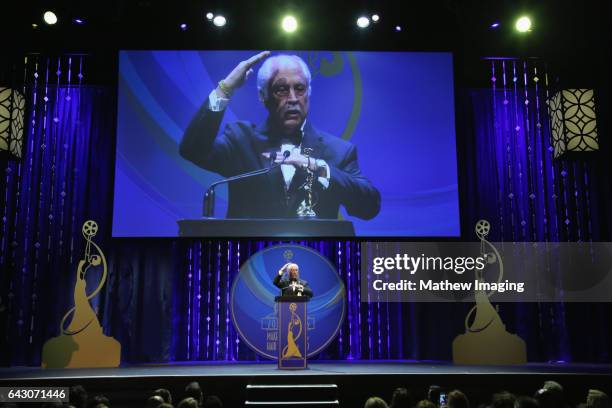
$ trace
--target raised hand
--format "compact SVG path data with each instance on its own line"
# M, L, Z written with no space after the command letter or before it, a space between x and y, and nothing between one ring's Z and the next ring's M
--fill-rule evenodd
M284 274L283 273L290 264L292 262L289 262L287 263L279 269L278 274L280 275Z
M253 72L253 68L252 67L270 55L270 51L263 51L246 60L240 62L226 77L223 81L224 85L222 90L221 87L217 87L216 90L217 94L223 97L229 97L233 92L244 84L244 83Z

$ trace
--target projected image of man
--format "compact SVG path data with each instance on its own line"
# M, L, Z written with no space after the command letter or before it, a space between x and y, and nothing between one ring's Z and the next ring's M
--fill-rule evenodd
M319 218L336 219L342 205L348 214L367 220L375 217L380 212L380 193L362 173L358 164L356 147L351 143L317 129L308 118L311 89L311 73L305 62L296 55L281 55L270 57L267 50L239 63L218 85L192 119L180 143L180 155L201 167L227 177L265 168L274 164L278 165L265 174L229 183L228 218L297 218L298 208L308 196L304 187L308 174L314 174L312 189L315 200L314 210ZM221 132L220 127L225 110L233 95L253 73L253 66L264 60L257 74L258 96L268 111L267 121L259 125L243 121L228 124ZM305 154L305 148L312 149L309 155Z

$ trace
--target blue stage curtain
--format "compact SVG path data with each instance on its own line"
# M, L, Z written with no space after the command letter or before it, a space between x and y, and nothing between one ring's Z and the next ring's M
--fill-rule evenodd
M488 60L491 88L462 90L457 108L462 198L462 235L464 240L477 240L473 227L478 219L486 219L492 224L488 241L565 241L570 242L609 241L612 235L612 167L610 161L611 146L602 140L603 152L554 158L545 100L552 94L545 62L538 60L501 60ZM604 345L610 342L612 335L609 326L597 321L590 322L585 316L611 316L612 305L604 303L596 304L528 303L524 304L500 304L500 312L508 328L526 340L530 361L610 361L610 352ZM600 128L606 118L600 116Z
M224 361L259 359L238 337L228 317L229 288L233 279L250 255L279 241L168 239L110 239L111 224L116 101L112 88L87 86L54 82L61 61L41 59L36 83L28 89L27 144L22 162L1 162L0 207L2 213L0 257L0 365L39 365L42 346L48 338L59 335L61 318L71 306L76 265L83 252L82 222L94 218L101 227L95 239L108 255L110 272L105 289L92 302L107 333L122 342L122 360L127 363L215 360ZM532 240L610 240L610 176L595 159L554 161L550 156L547 123L542 116L542 94L539 110L532 108L538 96L531 81L521 89L509 79L506 87L462 92L457 109L463 239L474 241L473 224L482 217L492 222L491 241ZM361 300L359 276L361 247L358 241L295 241L314 248L330 259L344 280L348 295L347 317L336 340L317 358L327 360L451 360L451 341L464 331L463 320L471 304L444 304L368 303ZM610 362L611 331L609 321L612 311L609 304L500 304L500 312L508 330L526 339L530 361ZM100 277L91 275L89 285L94 285Z
M57 86L49 84L29 87L28 100L30 104L27 119L27 137L22 161L2 162L2 171L0 207L3 213L0 246L0 334L1 362L6 365L39 365L43 340L59 335L59 324L62 317L72 305L76 266L81 256L84 241L80 228L85 220L94 219L101 224L96 241L107 241L110 231L108 221L111 217L112 195L114 113L111 107L114 103L114 93L105 87Z

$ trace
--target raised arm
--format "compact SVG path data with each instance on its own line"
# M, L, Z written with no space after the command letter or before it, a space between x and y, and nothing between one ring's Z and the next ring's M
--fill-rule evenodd
M219 84L212 92L191 120L184 134L179 147L179 152L182 157L205 169L218 173L226 177L232 175L235 161L232 157L233 145L231 136L234 130L231 126L226 127L223 133L218 133L223 118L225 107L234 91L242 86L253 71L252 67L270 54L268 51L264 51L238 64Z
M281 284L281 279L283 274L286 269L290 264L291 263L287 263L281 267L278 272L273 281L273 284L277 287L281 289L283 289L282 285Z

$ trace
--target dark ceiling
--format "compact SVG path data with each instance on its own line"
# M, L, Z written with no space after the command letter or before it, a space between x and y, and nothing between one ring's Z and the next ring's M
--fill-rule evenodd
M455 52L459 80L466 84L474 85L481 58L487 56L538 57L549 61L553 70L570 82L589 81L596 82L607 74L604 63L609 56L611 31L605 1L545 0L541 1L477 0L378 1L318 0L292 1L266 0L238 1L201 1L112 0L103 2L68 0L22 0L13 4L14 10L9 12L9 28L18 40L13 43L17 55L26 52L83 52L101 56L115 55L118 49L305 49L344 50L404 50L408 51L449 50ZM291 11L300 21L300 31L291 36L284 35L279 28L280 17ZM531 33L520 35L512 27L514 19L521 13L529 14L535 23ZM375 11L382 19L365 30L358 29L354 23L361 14L370 15ZM229 24L219 30L204 18L207 11L224 14ZM54 10L60 21L54 26L46 26L42 21L42 12L48 9ZM80 26L71 22L74 17L84 18L87 23ZM496 31L488 28L493 21L499 21L501 25ZM188 24L187 31L181 31L178 26L183 22ZM403 27L400 33L394 31L396 25ZM36 22L39 28L31 28Z

